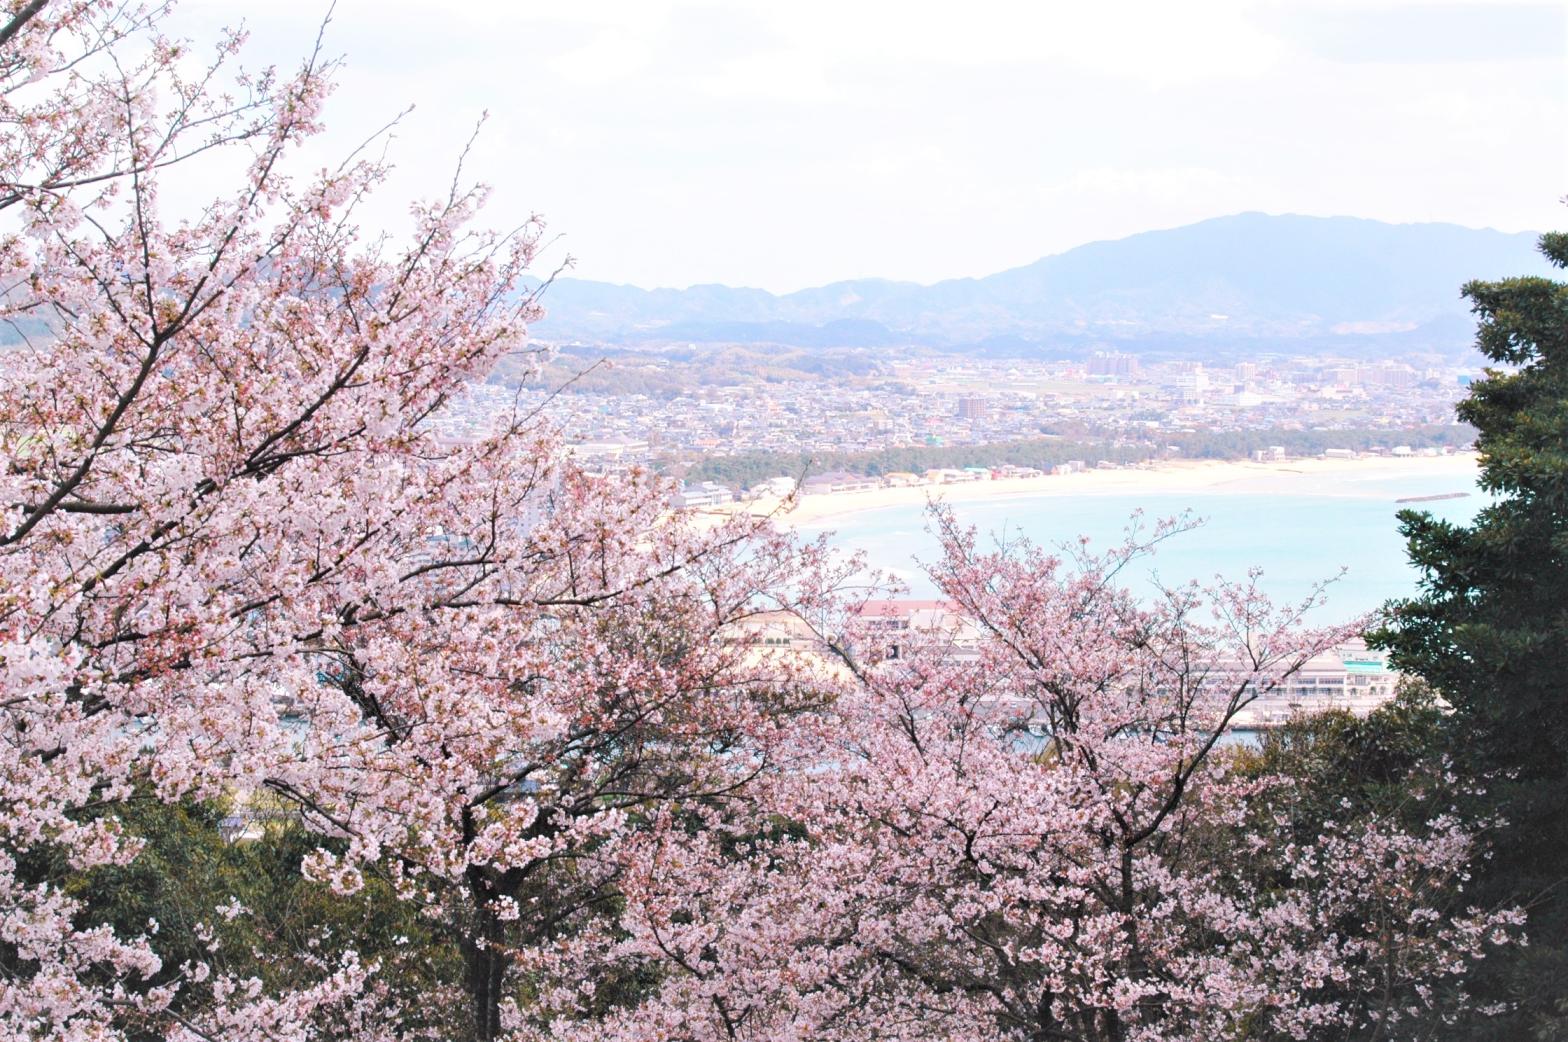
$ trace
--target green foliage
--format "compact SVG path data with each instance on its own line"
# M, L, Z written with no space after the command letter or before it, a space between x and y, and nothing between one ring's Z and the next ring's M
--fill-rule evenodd
M1543 278L1516 278L1464 287L1480 319L1477 347L1497 364L1458 407L1459 416L1477 429L1484 487L1499 497L1468 526L1449 524L1412 510L1399 515L1411 559L1423 572L1420 597L1393 605L1391 620L1374 640L1392 651L1397 667L1427 679L1453 707L1450 741L1461 766L1473 778L1493 779L1488 804L1508 820L1477 897L1488 903L1521 902L1529 908L1531 947L1504 965L1492 965L1479 984L1489 998L1518 1003L1516 1015L1474 1025L1467 1038L1568 1037L1561 1011L1568 1006L1568 606L1568 285ZM1568 237L1557 233L1541 239L1542 252L1558 267L1568 266Z
M1275 446L1283 447L1291 456L1315 456L1331 449L1370 451L1404 445L1417 450L1427 448L1459 448L1470 445L1474 437L1474 429L1462 424L1447 425L1423 425L1400 429L1372 428L1301 430L1198 431L1162 436L1162 443L1176 448L1183 457L1199 459L1228 459L1247 458L1252 452Z
M1288 776L1295 783L1287 806L1270 806L1269 813L1283 813L1290 819L1295 842L1307 842L1328 821L1369 814L1397 816L1407 827L1419 826L1445 795L1435 781L1442 776L1444 713L1429 687L1418 681L1402 684L1395 699L1362 718L1341 710L1305 715L1263 733L1256 749L1243 749L1236 754L1236 767L1244 776Z
M1273 849L1290 846L1310 849L1327 830L1355 831L1362 823L1392 822L1405 834L1424 835L1431 821L1450 811L1463 794L1447 767L1445 711L1429 688L1418 681L1402 684L1396 699L1361 718L1341 709L1302 716L1263 733L1257 747L1243 747L1232 753L1232 768L1244 779L1285 779L1248 802L1246 825L1208 837L1214 859L1233 865L1237 880L1283 894L1316 884L1315 879L1292 878L1278 859L1254 856L1245 845L1250 837L1264 837ZM1349 937L1385 929L1389 906L1379 901L1372 886L1363 905L1345 909L1334 930ZM1335 1040L1371 1042L1384 1037L1384 1026L1370 1021L1358 1031L1336 1028ZM1471 903L1470 895L1455 890L1446 895L1448 909L1457 916ZM1422 1024L1412 1037L1444 1038L1445 1025L1435 1021ZM1436 1010L1464 1008L1465 998L1449 992L1436 1000ZM1254 1042L1285 1042L1284 1038L1257 1028L1239 1036ZM1337 999L1351 1008L1373 997L1341 988ZM1428 1005L1412 994L1391 1003L1412 1010ZM1452 988L1432 981L1432 987Z
M1071 460L1128 462L1147 458L1147 452L1137 449L1120 449L1101 445L1053 438L1004 442L972 446L913 446L865 452L810 454L755 452L704 459L687 470L687 480L710 480L743 488L779 475L796 476L835 471L877 476L900 472L920 473L928 469L1010 465L1044 468Z
M369 876L360 892L345 898L300 874L301 859L319 847L341 847L280 814L246 839L230 843L218 828L229 808L221 801L169 803L140 796L97 812L118 822L122 832L146 844L130 864L76 871L59 858L45 857L23 866L26 876L58 885L83 905L78 921L83 927L108 923L127 938L153 932L163 967L151 980L130 982L147 988L182 980L174 1008L177 1012L201 1006L205 987L187 978L188 967L204 961L217 974L259 978L269 991L308 983L352 948L363 962L381 964L379 979L392 997L421 1012L432 1030L455 1020L460 962L440 923L420 915L416 905L399 899L387 881ZM0 970L12 955L0 951ZM217 940L215 949L202 939L204 934ZM225 914L237 902L244 912Z

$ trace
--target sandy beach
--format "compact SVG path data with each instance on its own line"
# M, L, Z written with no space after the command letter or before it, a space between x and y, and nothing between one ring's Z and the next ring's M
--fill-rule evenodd
M747 511L756 514L775 513L779 522L794 527L825 525L847 516L883 508L919 506L933 500L957 504L1050 496L1207 493L1277 493L1300 495L1357 496L1355 481L1405 476L1453 477L1454 492L1473 490L1476 464L1474 453L1445 456L1371 457L1352 459L1295 459L1271 462L1233 461L1169 461L1122 469L1094 469L1071 474L803 495L792 509L780 510L779 499L765 498L736 503L723 512Z

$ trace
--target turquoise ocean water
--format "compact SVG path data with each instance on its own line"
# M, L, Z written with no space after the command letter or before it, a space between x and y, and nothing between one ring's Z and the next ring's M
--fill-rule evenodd
M1394 476L1338 477L1318 488L1284 475L1272 491L1257 482L1239 489L1184 493L1055 495L952 504L959 520L977 527L986 546L991 536L1024 537L1048 547L1088 535L1094 548L1118 545L1133 513L1141 508L1145 522L1190 511L1203 525L1164 542L1153 557L1136 565L1128 578L1129 585L1213 580L1216 575L1240 579L1254 566L1263 568L1262 587L1274 601L1301 600L1315 583L1347 570L1329 589L1327 602L1310 615L1312 622L1339 622L1379 608L1386 600L1415 594L1417 574L1407 561L1394 514L1404 508L1422 509L1448 521L1468 522L1486 502L1469 471L1451 470ZM927 529L923 508L907 506L862 512L799 528L804 536L829 531L836 546L865 552L871 566L891 573L910 587L910 597L935 597L936 590L919 565L938 556L936 541ZM1469 492L1466 498L1398 505L1399 498Z

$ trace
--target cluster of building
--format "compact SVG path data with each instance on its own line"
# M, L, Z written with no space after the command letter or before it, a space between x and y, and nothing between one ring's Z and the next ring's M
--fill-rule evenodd
M1046 468L1039 468L1015 465L971 466L960 468L930 468L919 472L895 471L876 476L861 475L842 471L832 471L808 476L798 488L802 494L822 494L861 491L869 489L947 485L982 481L1041 477L1050 474L1059 475L1084 471L1090 466L1083 460L1072 460ZM791 479L776 477L762 487L772 493ZM1119 464L1101 463L1100 467L1119 468Z
M1237 689L1243 704L1230 721L1232 731L1256 731L1276 727L1302 715L1336 709L1363 717L1395 697L1401 675L1389 665L1387 653L1370 649L1361 638L1353 638L1306 661L1286 677L1264 690ZM949 600L870 600L858 608L862 642L874 645L857 649L868 661L893 662L906 658L917 645L928 649L934 646L946 659L971 662L979 658L983 635L978 625ZM795 616L780 612L756 616L746 624L742 639L761 647L819 656L824 650L824 638ZM1244 663L1218 663L1209 665L1213 684L1235 683L1242 686L1251 670ZM1002 707L1026 713L1028 706Z
M892 354L869 376L775 382L737 372L735 384L697 386L690 395L656 397L640 394L559 393L489 384L476 385L431 422L440 437L457 441L477 439L523 414L556 428L581 463L610 473L641 466L679 474L702 459L752 453L813 454L923 447L970 446L1041 438L1065 431L1077 439L1159 445L1161 433L1389 429L1391 455L1438 452L1397 445L1399 430L1418 425L1450 423L1469 376L1464 370L1390 361L1366 363L1329 358L1261 359L1220 366L1193 361L1148 362L1108 350L1078 361L1037 361ZM797 491L794 478L781 473L744 489L733 483L695 480L677 485L672 506L716 508L742 497L833 494L879 487L924 486L1070 473L1088 465L1071 459L1043 470L1024 466L976 466L887 473L877 477L839 471L811 473ZM1282 460L1288 454L1283 444L1252 452L1258 461ZM1352 449L1330 449L1325 456L1353 456Z
M492 429L499 418L534 412L559 429L579 457L606 466L689 464L708 457L767 452L819 455L918 446L965 446L1035 438L1064 431L1080 436L1149 438L1163 432L1403 428L1450 422L1467 374L1460 367L1419 367L1407 362L1362 363L1330 358L1278 358L1219 366L1191 361L1144 362L1131 355L1103 352L1082 360L1009 360L891 354L866 376L773 382L761 374L734 373L733 383L705 384L673 397L478 386L437 420L443 436L472 439ZM657 356L636 364L659 365Z

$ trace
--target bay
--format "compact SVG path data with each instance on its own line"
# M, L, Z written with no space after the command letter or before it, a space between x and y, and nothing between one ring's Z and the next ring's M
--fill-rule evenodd
M951 505L960 522L977 527L983 547L1021 537L1048 548L1088 537L1091 549L1117 546L1135 513L1141 511L1145 531L1157 519L1189 514L1201 524L1162 543L1153 556L1134 565L1126 580L1133 589L1153 593L1156 583L1212 582L1216 576L1241 580L1252 567L1262 568L1261 588L1275 601L1300 601L1316 583L1332 579L1326 602L1308 613L1312 623L1334 623L1375 611L1390 599L1416 594L1418 574L1408 562L1395 514L1402 509L1418 509L1457 523L1467 523L1489 500L1475 485L1476 471L1461 464L1460 468L1430 468L1295 481L1288 473L1220 488L1142 493L1045 494L994 500L955 501ZM939 555L923 506L903 505L865 511L798 527L803 536L827 531L834 546L864 553L869 566L887 572L908 586L909 597L935 597L938 592L922 567ZM1401 503L1397 500L1467 493L1463 498Z

